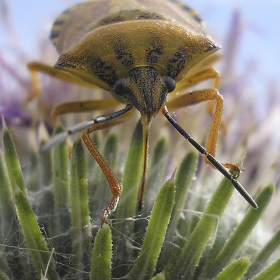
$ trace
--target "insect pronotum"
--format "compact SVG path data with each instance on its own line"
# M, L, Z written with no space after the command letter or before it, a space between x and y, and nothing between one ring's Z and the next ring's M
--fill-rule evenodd
M33 78L34 88L38 82L36 75L38 71L53 75L60 79L73 83L89 86L95 85L111 93L115 100L98 100L73 102L61 104L54 109L52 116L56 120L58 115L88 110L113 108L120 103L124 104L124 108L116 112L81 123L56 136L42 148L46 151L64 140L69 135L82 130L82 138L88 149L99 165L106 177L112 193L112 197L100 216L101 224L107 222L108 216L116 209L122 190L121 182L99 152L89 136L92 132L113 126L127 121L136 110L140 113L143 133L144 157L142 171L142 181L139 193L139 206L141 208L145 186L145 177L147 169L147 147L150 123L160 111L175 129L197 149L205 157L206 161L216 168L230 181L237 190L254 208L258 207L256 203L226 167L239 170L234 164L223 165L215 157L215 149L222 115L223 99L217 89L219 82L219 74L212 66L216 52L220 47L208 37L204 33L201 20L194 11L177 1L145 0L105 0L81 3L70 8L61 14L54 23L51 32L51 39L60 55L53 68L38 62L29 63L28 67ZM176 121L170 114L168 110L174 110L209 100L216 101L212 123L206 148L197 143ZM213 79L214 85L210 88L189 92L185 89L208 79Z

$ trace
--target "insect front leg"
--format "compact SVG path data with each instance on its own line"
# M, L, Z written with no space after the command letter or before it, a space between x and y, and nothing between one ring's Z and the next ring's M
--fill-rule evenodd
M96 117L92 126L82 132L82 138L89 151L99 165L107 180L111 190L112 196L107 205L101 213L100 218L101 222L101 226L106 223L109 215L114 212L118 204L119 199L123 189L122 185L119 179L104 158L100 153L90 138L89 134L95 131L103 129L117 125L124 122L129 119L134 111L130 105L126 105L128 106L124 109L106 116Z
M177 122L169 113L167 107L168 106L163 106L161 112L162 110L162 113L176 130L187 140L188 140L193 147L207 158L208 162L218 170L228 179L231 181L233 185L236 189L245 199L253 208L257 209L259 207L258 206L254 200L243 187L236 179L236 177L231 174L225 167L225 166L218 161L214 156L207 152L207 150L192 138Z
M205 101L216 100L216 105L213 116L212 122L206 147L206 151L213 156L215 156L217 139L218 137L219 128L221 124L221 120L223 108L223 97L219 93L217 89L206 89L202 90L197 90L177 97L167 102L167 107L171 110L182 108L200 103ZM209 161L206 156L205 160L209 163Z

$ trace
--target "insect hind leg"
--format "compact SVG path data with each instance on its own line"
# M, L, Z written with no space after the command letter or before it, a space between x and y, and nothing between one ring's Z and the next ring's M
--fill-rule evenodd
M60 69L56 68L53 67L43 63L34 61L27 64L28 71L30 72L31 78L31 92L27 98L25 103L29 103L32 100L39 96L42 92L41 85L38 74L39 72L47 74L50 76L55 77L60 80L64 81L68 83L75 84L92 88L96 88L96 86L92 84L86 82L75 76Z

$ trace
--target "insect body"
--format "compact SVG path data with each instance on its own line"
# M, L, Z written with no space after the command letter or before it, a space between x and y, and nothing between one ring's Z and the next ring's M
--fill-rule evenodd
M117 101L124 104L124 108L111 114L95 118L76 127L64 134L59 135L47 145L46 149L63 140L68 134L82 130L82 139L106 176L113 196L101 214L101 223L106 222L108 216L117 206L122 190L122 186L119 180L88 136L91 132L113 126L124 122L130 118L135 109L140 112L143 131L144 158L143 169L143 179L139 194L140 208L142 203L145 186L145 177L147 166L147 146L150 122L160 111L178 132L185 138L201 153L205 156L206 160L232 182L235 187L241 194L253 207L257 208L256 203L224 166L215 159L215 148L222 114L223 100L217 89L219 81L219 74L212 68L211 63L215 53L220 47L204 34L199 17L190 9L176 1L162 1L148 0L110 1L106 0L87 2L77 5L64 12L55 22L52 29L51 38L60 55L53 68L37 63L28 64L31 72L40 71L55 75L63 80L84 85L94 85L110 92ZM206 149L197 143L170 115L168 109L173 110L202 102L215 99L216 105L213 116L213 120ZM53 115L55 119L59 114L82 111L80 102L64 103L55 108ZM190 92L184 89L207 79L214 79L214 87ZM89 109L94 109L98 101L86 101L82 104ZM107 103L105 99L100 105L100 109L112 106L117 103Z

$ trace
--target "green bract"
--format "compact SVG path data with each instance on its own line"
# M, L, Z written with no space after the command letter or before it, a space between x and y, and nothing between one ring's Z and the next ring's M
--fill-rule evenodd
M270 185L262 190L255 199L260 207L257 211L250 208L244 213L241 222L227 220L222 216L234 189L228 179L223 179L206 206L203 199L198 201L192 186L197 167L197 153L192 151L187 153L173 175L163 184L167 167L168 155L167 141L161 137L151 150L151 174L149 178L144 208L141 213L137 212L138 181L141 176L141 125L135 129L122 171L122 161L118 156L118 137L109 134L103 153L115 170L121 175L124 188L117 211L110 218L109 223L100 228L99 216L110 195L109 188L92 158L87 158L80 140L75 141L69 157L68 146L64 143L53 149L51 154L39 155L31 153L32 163L26 172L22 172L12 139L7 128L3 127L3 142L0 157L0 207L0 236L2 252L0 256L0 279L128 279L189 279L199 280L212 279L218 280L241 279L276 279L280 276L279 259L267 261L279 245L279 231L262 247L244 251L246 241L254 235L253 231L273 195L274 187ZM198 176L194 184L203 184L206 177ZM153 188L158 189L157 194L153 196ZM56 132L62 131L58 126ZM211 181L211 176L206 178Z

